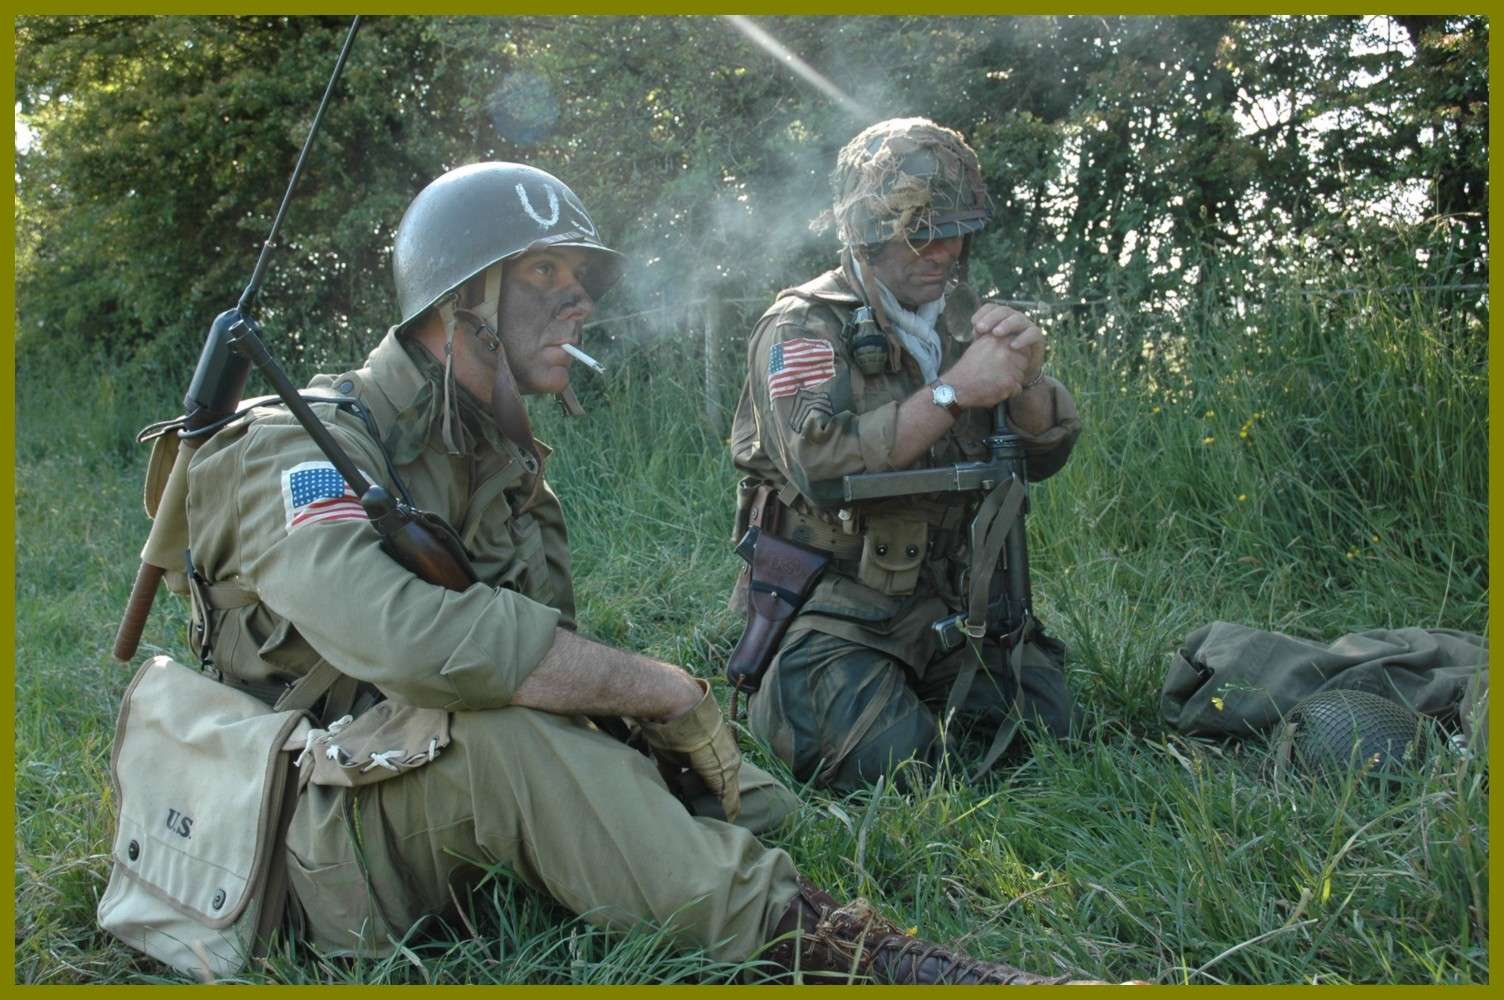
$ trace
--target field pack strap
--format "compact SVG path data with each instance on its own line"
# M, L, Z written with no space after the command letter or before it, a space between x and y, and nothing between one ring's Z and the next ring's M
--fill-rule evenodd
M359 684L358 680L341 672L326 660L320 659L310 670L291 684L278 698L274 706L275 711L291 709L310 711L322 696L328 695L320 715L320 721L326 723L347 714L353 704Z
M285 850L279 850L274 847L263 895L263 901L254 936L254 954L264 955L271 938L283 923L289 896L289 883ZM284 783L279 813L274 832L275 838L274 845L285 845L297 801L306 785L306 780L300 771L295 781L291 776Z
M327 693L331 694L321 715L331 718L344 714L353 702L358 684L357 680L341 673L325 660L320 659L315 666L285 689L274 705L275 712L293 709L308 711ZM249 606L259 602L259 594L232 583L211 583L200 574L190 558L188 562L189 593L198 632L199 653L206 663L214 638L213 619L208 612L231 610Z
M193 638L201 665L206 667L212 662L212 652L217 624L212 612L237 609L255 604L260 599L256 593L234 584L210 582L199 570L193 559L191 551L185 551L184 556L187 585L194 631Z

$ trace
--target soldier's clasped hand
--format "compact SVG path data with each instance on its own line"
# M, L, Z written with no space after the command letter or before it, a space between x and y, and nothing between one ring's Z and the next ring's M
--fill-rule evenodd
M990 407L1015 395L1038 376L1042 369L1046 349L1045 336L1028 316L1010 307L996 303L985 303L973 314L972 322L975 338L960 359L941 379L955 387L958 402L965 407Z

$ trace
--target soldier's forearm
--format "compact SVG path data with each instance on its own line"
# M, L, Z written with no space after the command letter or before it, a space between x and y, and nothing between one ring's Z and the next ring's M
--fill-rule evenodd
M512 704L560 714L621 715L654 720L669 720L686 712L698 704L703 691L688 673L676 666L589 640L563 629L556 629L552 648L513 693Z
M901 469L910 467L926 454L928 450L955 422L946 409L934 404L930 387L923 387L900 404L892 457L892 468Z

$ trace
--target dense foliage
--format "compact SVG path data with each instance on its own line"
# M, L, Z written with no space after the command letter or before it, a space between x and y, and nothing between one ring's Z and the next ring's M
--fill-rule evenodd
M579 190L607 235L633 252L638 267L614 302L622 311L768 293L833 250L805 227L828 198L824 179L839 145L868 121L895 114L927 114L973 137L998 206L997 224L978 250L978 275L1006 297L1078 302L1121 352L1198 326L1209 303L1249 310L1293 290L1277 279L1314 257L1331 263L1329 288L1342 288L1346 266L1378 257L1402 259L1410 285L1467 287L1445 304L1478 312L1487 268L1487 20L1482 17L1252 17L763 18L758 25L830 84L813 86L724 18L368 18L295 200L263 297L266 324L314 354L353 355L392 319L386 248L403 207L421 185L447 167L483 158L523 159L556 172ZM103 349L118 360L156 341L191 359L208 321L244 287L347 25L340 17L21 18L17 25L17 108L32 137L17 159L18 308L22 349L41 339Z

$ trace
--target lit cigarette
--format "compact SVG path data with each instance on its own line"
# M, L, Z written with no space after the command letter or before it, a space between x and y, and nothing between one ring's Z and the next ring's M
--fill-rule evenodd
M606 368L599 362L572 344L566 343L561 345L563 350L571 356L601 374L606 374Z

